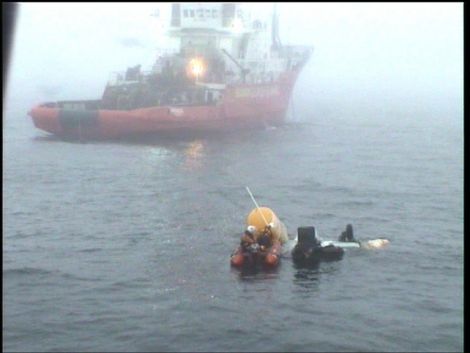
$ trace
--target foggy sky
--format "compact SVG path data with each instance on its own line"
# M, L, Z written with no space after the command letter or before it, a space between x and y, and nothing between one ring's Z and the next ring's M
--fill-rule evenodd
M450 105L457 109L461 108L463 96L463 3L279 3L281 41L285 44L305 44L314 46L314 54L300 77L295 93L298 100L302 102L314 100L319 106L342 101L352 101L375 105L390 104L396 105L406 100L425 105L435 102ZM10 70L8 95L10 104L20 101L32 105L40 102L64 99L99 99L111 72L125 70L128 66L140 64L149 69L156 55L156 48L163 46L163 30L157 18L150 15L159 7L164 20L171 4L147 3L130 4L126 3L20 3ZM255 10L265 12L271 11L271 4L259 3L249 5Z

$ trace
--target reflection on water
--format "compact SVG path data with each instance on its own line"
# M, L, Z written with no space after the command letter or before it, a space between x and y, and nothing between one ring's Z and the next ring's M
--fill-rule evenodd
M262 281L271 279L275 279L279 277L279 270L280 266L273 268L269 268L262 266L246 266L239 268L232 268L232 273L237 274L240 281Z
M32 137L32 141L41 143L44 142L52 142L59 143L64 142L74 144L83 144L88 143L90 142L95 144L100 142L98 141L89 141L84 139L80 140L76 138L72 138L60 137L55 135L49 134L43 134L41 135L36 135Z
M167 149L162 147L152 146L153 147L149 147L149 152L148 157L151 162L159 162L166 158L170 155L170 151Z
M293 283L299 287L311 290L312 289L317 289L317 288L322 277L330 275L338 270L338 262L313 262L309 264L300 266L293 263L293 267L297 270L294 275Z
M185 150L184 153L185 156L184 169L192 171L196 170L201 168L203 159L205 155L204 151L205 149L205 142L200 140L196 140L191 142Z
M319 270L319 264L317 263L307 268L300 268L294 273L294 277L293 282L294 284L306 289L316 289L319 283L318 282L321 274Z

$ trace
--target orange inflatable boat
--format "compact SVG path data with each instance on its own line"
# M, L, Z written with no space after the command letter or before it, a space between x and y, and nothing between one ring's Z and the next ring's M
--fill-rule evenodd
M231 256L230 262L232 266L237 267L247 266L265 265L269 267L274 267L278 265L280 261L281 250L281 246L280 242L275 242L267 251L263 252L256 248L252 251L249 250L245 251L240 245Z
M288 239L287 230L285 226L271 209L266 207L260 207L252 210L247 217L245 225L255 227L254 237L255 243L248 248L244 248L240 246L232 253L230 261L232 266L239 267L247 265L265 265L269 267L274 267L278 265L280 261L281 250L282 246ZM261 237L265 234L269 236L270 242L270 246L266 249L261 249L258 243Z

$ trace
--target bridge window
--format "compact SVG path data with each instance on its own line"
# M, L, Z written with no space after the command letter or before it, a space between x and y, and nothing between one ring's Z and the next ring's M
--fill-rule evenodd
M262 25L260 21L259 20L255 20L253 23L253 28L256 29L261 29Z
M188 17L188 10L186 9L182 12L184 13L184 17Z
M212 11L212 17L215 18L217 17L217 11L218 10L214 9Z
M194 18L195 17L195 13L193 9L189 10L190 12L190 17Z

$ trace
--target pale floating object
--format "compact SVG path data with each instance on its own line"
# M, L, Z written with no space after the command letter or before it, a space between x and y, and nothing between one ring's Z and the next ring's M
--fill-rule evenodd
M329 246L327 245L332 245L337 247L346 248L360 248L361 246L361 244L357 242L348 242L330 241L322 241L321 244L322 247Z
M376 239L374 239L366 241L358 242L350 242L328 241L322 241L320 246L324 247L330 245L343 248L354 248L377 249L385 247L391 242L388 239L380 238Z
M390 241L386 239L382 239L380 238L378 239L370 240L366 242L363 245L361 244L362 247L369 248L382 248L386 246L390 243Z

